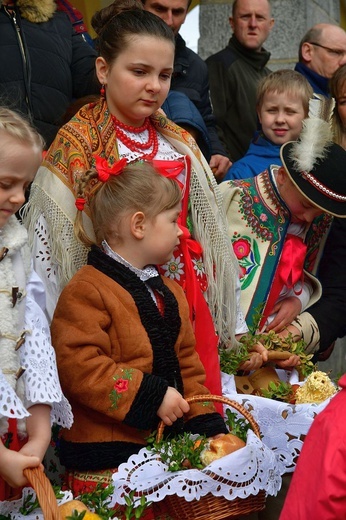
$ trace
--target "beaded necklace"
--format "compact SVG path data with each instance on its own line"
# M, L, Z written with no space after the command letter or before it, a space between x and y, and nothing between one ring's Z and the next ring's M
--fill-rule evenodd
M147 150L152 149L151 153L144 153L142 156L143 159L151 160L155 157L158 151L158 138L157 133L153 125L152 125L149 117L145 118L144 124L140 127L136 127L124 124L120 121L112 114L112 119L117 138L123 142L130 150L138 153L142 153ZM131 139L123 130L127 131L132 133L139 134L146 130L148 131L148 141L144 143Z

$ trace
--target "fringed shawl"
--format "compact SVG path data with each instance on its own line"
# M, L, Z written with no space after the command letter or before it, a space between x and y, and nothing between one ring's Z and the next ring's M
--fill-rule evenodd
M93 155L103 155L111 166L119 157L116 137L111 117L105 102L102 100L98 103L83 106L72 120L61 128L48 152L45 160L39 170L31 189L30 199L23 216L24 222L29 232L29 237L32 243L39 216L44 215L50 236L52 261L57 267L61 290L80 267L86 263L88 250L76 240L73 229L76 212L75 204L76 192L76 182L89 167L94 167ZM222 208L221 193L210 168L190 134L173 123L158 111L151 119L158 132L162 133L178 152L191 158L190 200L190 211L193 228L194 238L199 241L203 249L203 259L208 280L207 301L222 344L235 345L234 333L236 321L236 300L235 291L238 275L238 266L227 233L226 218ZM94 236L87 205L83 215L85 229L90 237ZM86 199L95 189L97 181L89 187Z

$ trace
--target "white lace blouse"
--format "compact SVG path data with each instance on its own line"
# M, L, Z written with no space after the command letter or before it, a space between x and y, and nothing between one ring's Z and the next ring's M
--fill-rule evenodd
M55 352L51 344L49 325L44 312L45 306L45 296L43 283L35 272L29 267L26 277L17 275L26 269L23 266L30 266L30 259L25 259L26 231L15 221L15 217L4 229L0 236L0 249L5 247L9 250L6 256L0 263L1 280L0 285L0 345L1 349L0 370L0 436L7 432L9 418L23 419L29 415L28 409L35 404L47 404L51 406L51 421L68 428L72 425L73 418L71 408L61 390L56 363ZM18 393L18 383L13 384L13 373L18 371L18 367L24 371L19 380L22 390ZM18 285L18 299L14 306L11 302L11 292L14 285ZM14 344L21 344L17 351L17 356L13 356Z

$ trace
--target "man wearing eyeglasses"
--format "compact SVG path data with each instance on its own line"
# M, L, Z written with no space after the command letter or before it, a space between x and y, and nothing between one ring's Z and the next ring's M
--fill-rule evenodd
M299 61L294 68L306 77L313 89L315 93L322 94L329 97L329 80L337 69L342 65L346 63L346 33L343 29L336 25L322 23L313 26L305 35L300 42L299 51Z

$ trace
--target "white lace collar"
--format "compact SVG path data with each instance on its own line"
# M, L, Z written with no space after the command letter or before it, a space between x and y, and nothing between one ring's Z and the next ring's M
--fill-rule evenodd
M118 262L125 266L133 272L139 277L141 281L145 282L149 279L160 275L157 270L153 265L146 266L143 270L135 267L117 253L111 249L107 242L104 240L102 244L103 251L109 256Z

